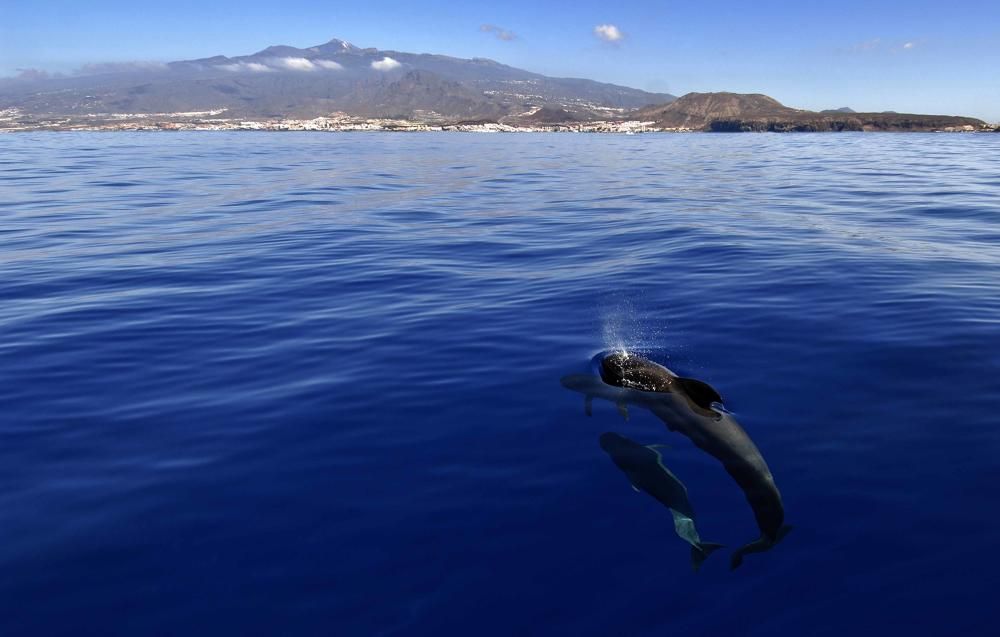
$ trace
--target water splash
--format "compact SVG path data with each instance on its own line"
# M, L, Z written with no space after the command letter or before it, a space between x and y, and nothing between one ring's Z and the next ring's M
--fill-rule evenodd
M653 317L648 311L638 309L642 305L635 295L619 294L602 303L599 309L604 349L610 352L619 352L627 356L630 352L641 352L645 353L663 348L663 331L662 318Z

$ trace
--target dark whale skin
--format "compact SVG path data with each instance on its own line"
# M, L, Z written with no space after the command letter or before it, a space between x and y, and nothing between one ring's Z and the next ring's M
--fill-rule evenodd
M784 509L782 499L770 470L760 451L745 431L729 413L712 407L712 402L722 402L716 391L703 382L678 376L666 368L635 353L614 352L600 359L601 379L593 378L593 383L584 383L581 377L566 377L563 385L589 395L608 398L621 406L630 403L648 409L664 422L668 429L684 434L699 448L718 460L742 490L754 514L762 537L734 552L732 568L741 565L743 554L767 550L780 540L789 529L784 523ZM610 392L600 389L599 384L605 385ZM622 388L616 395L613 388ZM567 379L578 379L569 384Z

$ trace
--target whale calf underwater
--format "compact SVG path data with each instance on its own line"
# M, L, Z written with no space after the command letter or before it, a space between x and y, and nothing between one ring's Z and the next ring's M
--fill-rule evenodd
M722 403L721 397L716 390L704 382L678 376L666 368L635 353L615 352L602 357L600 361L600 377L592 375L572 375L561 378L563 387L585 394L585 410L590 415L593 397L603 398L616 404L620 413L628 419L628 404L647 409L663 421L668 429L685 435L699 448L716 458L744 492L754 514L761 536L734 551L731 560L731 569L740 566L745 555L770 550L792 529L784 524L784 509L780 494L768 466L754 443L735 419L729 413L713 408L713 403Z
M718 543L702 542L696 527L694 510L689 500L686 487L665 465L656 445L642 445L618 433L606 432L599 437L600 446L626 475L634 490L646 493L671 510L676 534L691 545L692 569L697 571L707 556L724 545Z

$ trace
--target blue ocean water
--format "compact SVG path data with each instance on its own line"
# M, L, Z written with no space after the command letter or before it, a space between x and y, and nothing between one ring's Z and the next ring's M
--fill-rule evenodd
M61 133L0 135L0 635L767 635L981 635L993 633L1000 582L1000 422L1000 136L893 134L784 135L140 134ZM621 346L641 349L671 369L714 385L770 464L794 530L776 547L729 571L727 551L758 536L749 505L720 465L646 411L633 409L626 423L612 404L596 400L591 418L559 377L586 370L597 351ZM646 444L667 443L662 457L687 486L703 537L729 546L695 574L666 508L634 490L597 443L610 430Z

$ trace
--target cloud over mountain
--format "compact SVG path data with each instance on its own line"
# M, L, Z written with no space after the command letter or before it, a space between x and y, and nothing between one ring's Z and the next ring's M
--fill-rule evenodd
M388 56L384 56L381 60L371 61L371 68L380 71L389 71L397 68L401 66L400 62Z
M514 119L539 107L550 107L549 112L566 112L573 121L604 117L649 104L667 102L673 97L584 79L552 78L482 58L464 59L447 56L357 47L337 39L308 48L274 44L250 54L232 57L221 55L161 64L142 63L87 67L95 74L58 76L36 71L25 72L21 80L0 81L0 110L14 107L26 113L76 116L115 113L145 113L225 111L228 117L266 118L327 116L335 112L359 116L464 121ZM494 29L483 32L494 37Z
M121 73L136 72L146 72L165 71L169 68L165 63L153 61L127 61L125 62L112 62L85 64L74 72L75 75L91 75Z
M265 64L253 62L239 62L229 64L219 65L216 67L222 70L230 72L270 72L275 70Z
M311 71L316 70L317 66L310 60L302 57L286 57L282 58L274 58L269 61L269 65L278 68L282 68L295 71Z
M44 70L33 68L20 69L17 69L17 75L13 78L20 80L24 80L28 81L35 80L43 80L51 78L52 74Z

